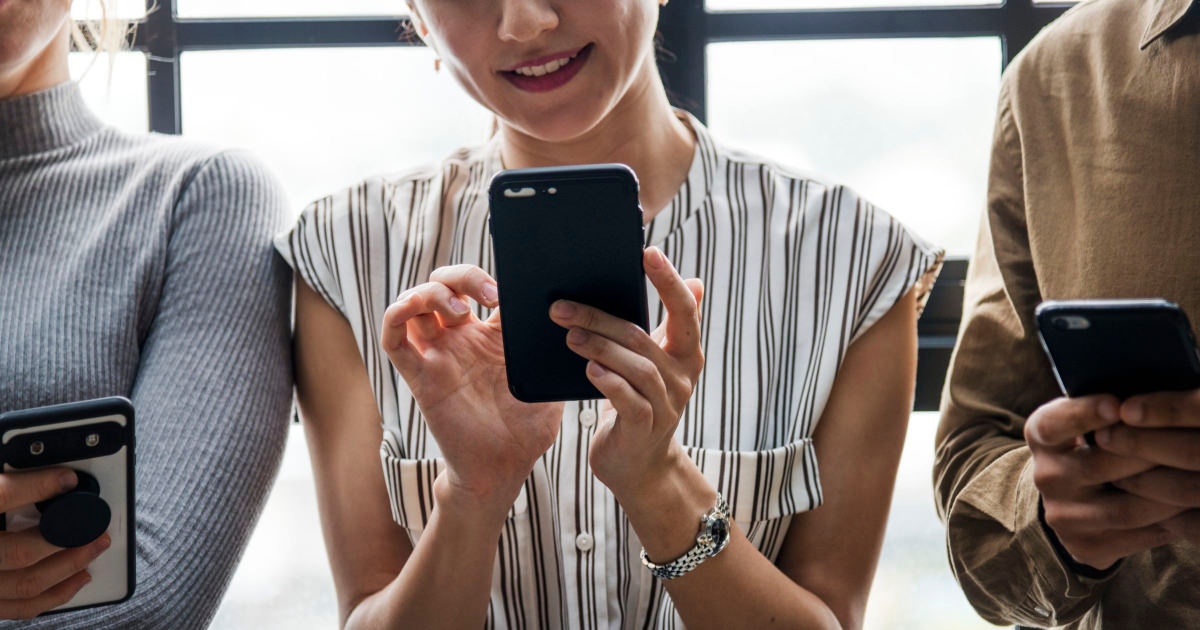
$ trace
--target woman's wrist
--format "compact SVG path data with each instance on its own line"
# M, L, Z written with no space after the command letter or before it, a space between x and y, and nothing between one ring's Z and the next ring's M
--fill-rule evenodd
M676 445L666 459L640 483L620 492L614 490L614 494L629 518L630 522L651 559L657 562L668 562L686 553L695 544L701 517L716 504L716 492L680 445Z
M458 519L500 524L508 515L519 494L524 481L502 482L483 488L467 486L456 480L453 471L446 469L434 481L434 492L435 508Z

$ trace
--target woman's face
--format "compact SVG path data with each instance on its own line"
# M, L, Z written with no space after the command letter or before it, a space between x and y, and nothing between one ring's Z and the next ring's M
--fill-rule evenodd
M67 21L70 8L70 0L0 0L0 77L6 76L20 69L46 49Z
M545 141L566 141L580 136L601 121L632 90L646 89L648 81L659 81L653 63L653 35L659 14L657 0L411 0L422 36L437 50L444 66L471 96L516 129Z

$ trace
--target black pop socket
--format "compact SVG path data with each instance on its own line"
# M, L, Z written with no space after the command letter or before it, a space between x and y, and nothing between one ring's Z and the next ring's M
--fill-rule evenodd
M57 497L37 503L36 507L42 514L39 525L40 532L47 541L59 547L70 548L83 546L99 538L107 529L111 520L111 509L105 500L100 497L100 487L96 478L90 474L76 470L78 484L73 490Z

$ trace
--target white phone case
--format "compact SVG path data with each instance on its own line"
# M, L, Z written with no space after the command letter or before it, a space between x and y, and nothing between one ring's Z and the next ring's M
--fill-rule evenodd
M3 455L3 472L44 468L36 463L39 457L25 454L45 448L44 454L55 459L47 465L63 466L90 474L99 482L100 496L110 507L111 520L106 531L112 539L111 546L87 568L92 578L70 601L46 614L121 602L132 596L135 582L134 569L135 534L133 483L133 408L127 399L108 398L28 410L0 415L0 451ZM39 525L41 514L36 506L28 505L4 514L4 530L18 531ZM47 446L34 448L30 446L39 436L67 429L85 429L69 434L71 443L60 447L61 454L56 456L49 451L67 440L46 440ZM78 445L85 436L97 436L95 446ZM64 449L83 457L63 461ZM86 456L93 448L102 454L92 457ZM96 433L85 430L95 427Z

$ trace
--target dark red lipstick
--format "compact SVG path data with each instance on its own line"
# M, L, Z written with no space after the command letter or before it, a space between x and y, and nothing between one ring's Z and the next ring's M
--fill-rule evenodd
M542 65L562 56L553 56L523 63L514 69L500 72L503 77L518 88L530 92L547 92L558 88L565 84L575 77L589 58L593 44L589 44L582 49L569 61L554 72L540 76L528 76L517 73L516 68L521 68Z

